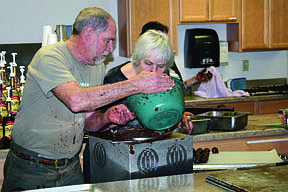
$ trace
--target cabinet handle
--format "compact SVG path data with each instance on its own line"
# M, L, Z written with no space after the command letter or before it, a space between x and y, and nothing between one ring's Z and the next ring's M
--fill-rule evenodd
M237 20L237 17L230 17L227 19L232 20Z

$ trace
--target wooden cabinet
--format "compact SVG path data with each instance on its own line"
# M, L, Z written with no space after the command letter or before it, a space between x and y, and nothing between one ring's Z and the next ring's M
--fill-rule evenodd
M184 23L205 22L224 22L222 21L234 22L238 20L239 10L239 0L180 0L180 23Z
M288 26L286 25L288 18L288 0L242 0L242 7L241 20L238 24L227 24L227 39L229 43L229 51L250 51L275 50L285 49L288 48Z
M254 102L241 102L237 103L230 103L224 104L227 106L234 107L234 110L237 112L249 112L249 114L255 114L255 109Z
M142 28L144 24L150 21L157 21L169 27L169 37L174 49L177 53L177 25L179 18L179 7L178 0L118 0L118 23L119 45L119 55L121 56L130 57L133 51L136 42L138 38Z
M182 23L187 22L200 21L209 21L209 0L180 0L180 22ZM196 5L198 6L195 6Z
M227 39L229 46L229 51L240 52L274 50L281 50L288 49L288 25L286 25L288 18L288 0L118 0L118 23L119 45L119 56L130 57L132 53L137 40L141 31L142 26L149 21L159 21L169 27L169 38L177 55L177 24L183 24L212 23L227 23Z
M288 100L286 99L282 99L280 100L272 100L262 101L246 102L230 103L224 104L227 106L234 107L234 110L238 112L249 112L249 114L261 114L278 113L280 109L283 109L288 108Z
M288 100L286 99L284 99L282 100L263 101L259 101L257 109L258 107L259 111L259 114L276 113L280 112L279 111L279 109L287 109L288 107Z
M288 18L288 1L286 0L270 0L270 7L269 12L270 18L269 23L270 24L269 31L270 29L269 47L274 48L288 48L288 24L287 26Z
M242 31L243 35L242 42L243 49L264 48L268 48L268 10L269 12L268 5L268 0L255 0L251 1L247 0L242 0Z
M233 107L235 112L249 112L249 114L255 114L254 102L237 102L233 103L227 103L211 104L206 105L208 104L195 105L197 106L195 107L200 107L201 109L201 105L204 109L205 108L207 107L207 108L211 107L215 108L220 105L223 105L227 107ZM188 106L190 107L185 107L188 108L193 108L193 106Z
M281 99L277 100L273 100L257 101L253 101L245 102L247 101L241 102L220 102L216 104L198 104L195 106L199 107L203 106L204 107L216 107L219 105L224 105L228 107L234 107L234 111L237 112L249 112L250 115L265 114L274 113L278 113L280 109L284 109L288 108L288 99ZM193 106L191 105L187 106L187 105L184 107L189 108L193 108Z

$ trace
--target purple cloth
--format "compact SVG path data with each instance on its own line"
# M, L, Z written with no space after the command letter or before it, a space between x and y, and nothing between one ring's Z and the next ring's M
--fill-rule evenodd
M208 69L213 75L212 79L208 82L204 83L201 83L200 86L197 91L194 92L194 95L203 97L207 98L226 97L239 97L243 96L248 97L251 95L249 93L242 90L239 90L233 91L225 86L225 84L222 79L219 73L216 69L216 68L212 66Z

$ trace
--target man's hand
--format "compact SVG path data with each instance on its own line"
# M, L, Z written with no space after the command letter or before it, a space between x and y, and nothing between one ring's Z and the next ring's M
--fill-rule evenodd
M178 128L182 130L185 130L187 134L189 134L190 135L192 131L193 127L193 125L191 119L187 116L194 116L192 113L188 112L184 112L184 114L181 121L178 124Z
M151 93L155 93L160 92L167 91L172 89L174 85L174 81L167 75L163 73L153 72L143 71L138 75L134 77L133 77L135 84L136 82L137 87L141 89L142 90L141 92L146 94Z
M110 108L105 112L104 118L107 123L111 123L120 125L124 125L128 122L132 120L136 117L133 112L129 111L129 109L123 104L119 104L121 105L117 105Z

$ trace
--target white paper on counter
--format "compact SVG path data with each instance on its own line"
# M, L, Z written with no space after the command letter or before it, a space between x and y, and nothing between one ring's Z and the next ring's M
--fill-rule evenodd
M228 164L260 164L279 163L284 161L280 158L275 149L274 149L270 151L251 151L231 152L219 152L218 154L214 154L210 153L209 158L207 164L219 165Z
M274 149L270 151L251 151L245 152L247 151L235 152L219 152L218 154L214 154L210 153L208 163L194 164L192 169L196 170L209 169L223 169L240 168L244 168L251 167L259 165L264 165L269 164L280 163L284 161L280 158L275 149Z

